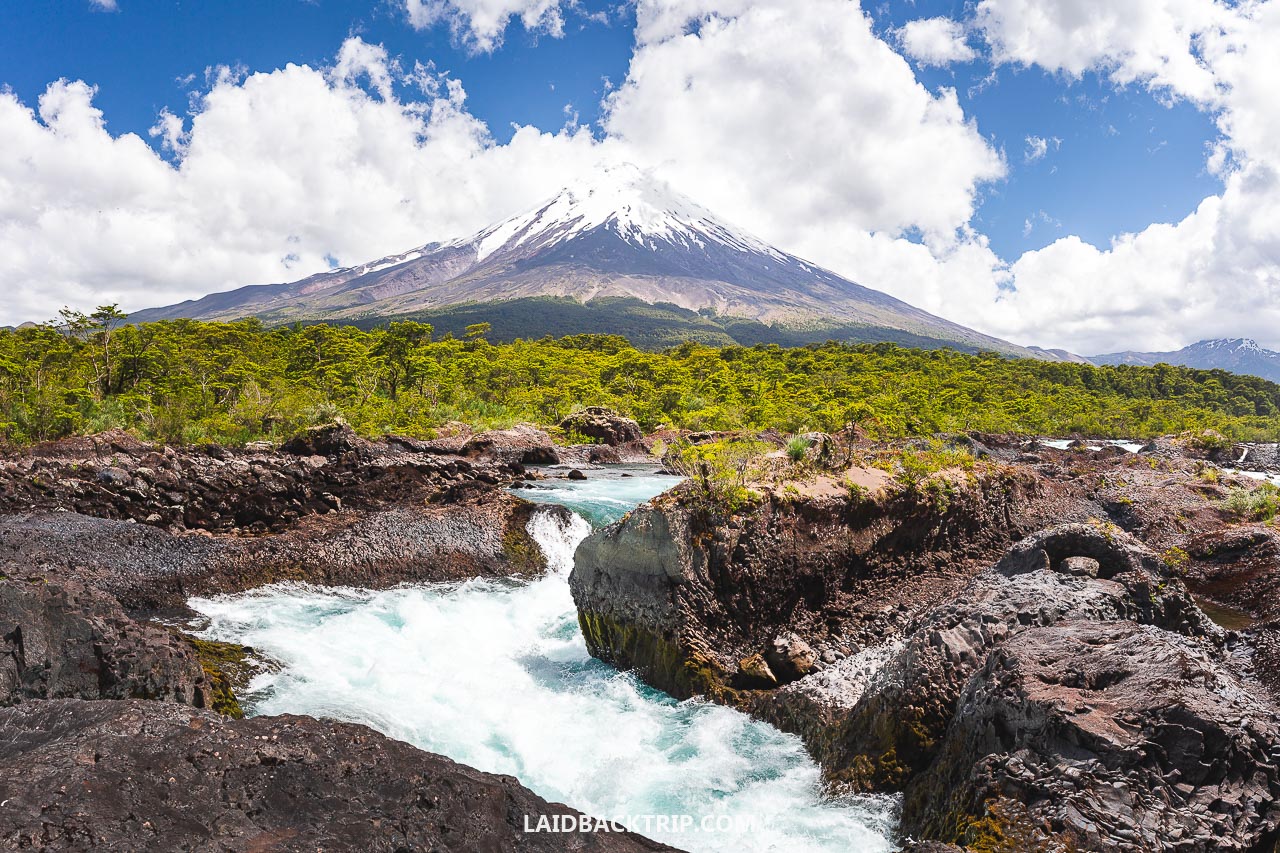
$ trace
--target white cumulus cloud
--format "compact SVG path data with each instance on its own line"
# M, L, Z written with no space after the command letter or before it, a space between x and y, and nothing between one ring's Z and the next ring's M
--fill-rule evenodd
M903 49L907 55L924 65L943 66L951 63L972 61L978 55L967 42L965 29L960 22L945 17L911 20L901 28L899 35Z
M500 46L506 30L514 18L518 18L527 30L547 33L557 37L563 35L564 9L573 5L575 0L402 0L410 22L417 29L427 29L445 22L462 43L479 52L489 52Z
M1090 71L1108 76L1114 83L1144 85L1167 97L1184 97L1213 114L1223 134L1206 165L1224 180L1224 191L1206 198L1184 218L1117 237L1109 246L1097 247L1071 236L1023 256L1011 264L1012 287L1001 301L1010 311L998 312L1000 332L1047 345L1065 345L1085 353L1122 349L1173 349L1203 337L1246 336L1280 347L1280 150L1280 100L1274 97L1272 82L1280 72L1280 3L1260 2L1228 5L1207 0L1153 0L1149 3L1111 3L1077 0L1047 4L1010 0L982 0L975 13L997 59L1077 76ZM1037 159L1040 144L1028 138L1027 160Z
M51 83L33 111L8 92L0 96L0 277L8 289L0 322L50 318L64 304L84 307L115 300L128 310L189 298L243 284L290 280L327 268L329 256L351 264L421 244L434 237L464 233L537 201L591 168L597 145L585 131L550 133L521 127L507 145L495 145L485 126L466 111L464 90L457 81L441 81L437 96L403 103L381 88L394 69L383 50L354 38L342 47L337 65L326 70L294 65L241 78L225 69L200 101L190 121L163 115L156 130L177 153L169 163L134 134L112 136L93 102L94 88L78 81Z
M403 68L381 47L353 37L340 46L330 67L289 66L264 73L220 70L187 115L158 114L152 133L163 156L135 134L112 135L85 81L55 80L34 106L0 90L0 282L8 288L0 322L48 318L65 304L83 307L118 300L128 311L252 283L293 280L327 268L331 257L349 265L468 232L529 206L606 160L632 160L696 199L781 247L943 316L1016 341L1091 353L1126 348L1167 349L1210 335L1245 335L1280 346L1280 107L1271 82L1280 78L1280 1L1225 6L1206 0L1157 0L1144 4L983 0L966 26L986 39L996 62L1033 65L1071 76L1097 71L1119 85L1149 86L1161 97L1184 97L1214 115L1222 136L1206 162L1224 186L1187 215L1096 247L1070 235L1020 258L1000 259L972 225L978 195L1008 171L1003 155L964 112L954 91L921 86L907 60L877 34L859 4L841 0L637 0L637 41L628 76L607 96L600 140L572 122L554 132L522 127L503 145L467 110L464 84L426 67ZM469 0L438 4L418 0L418 23L446 20L478 49L493 48L513 18L553 33L568 3ZM1021 158L1039 161L1058 145L1053 137L1031 136ZM1058 228L1042 213L1029 222Z

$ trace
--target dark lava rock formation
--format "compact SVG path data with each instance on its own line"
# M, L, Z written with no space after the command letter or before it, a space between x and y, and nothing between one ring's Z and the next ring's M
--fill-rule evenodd
M368 442L341 426L314 429L276 450L256 445L239 451L215 446L187 451L144 445L124 433L54 443L0 462L0 567L87 582L117 597L130 610L180 608L189 595L239 591L283 579L380 588L408 581L444 581L480 576L536 575L546 570L545 559L526 528L533 513L559 510L539 508L506 493L500 486L526 474L520 462L469 458L405 439ZM546 434L515 429L510 435L484 434L488 453L518 459L527 454L526 444L551 445Z
M114 597L72 581L50 583L45 577L0 577L0 706L36 699L72 698L91 699L154 699L212 708L215 696L193 646L169 628L135 621L126 615Z
M541 815L577 815L566 806L546 803L511 778L481 773L355 725L297 717L244 718L234 692L255 664L251 649L192 638L150 617L180 615L189 595L238 591L284 579L380 588L402 582L540 574L546 559L527 529L533 514L568 512L515 499L501 487L528 476L524 464L556 460L547 435L526 428L424 442L394 438L370 443L340 425L312 430L278 449L259 444L240 449L156 447L119 433L56 442L0 459L0 846L9 849L253 851L634 851L669 849L621 832L526 833Z
M670 849L635 835L616 833L537 834L524 832L526 815L534 825L539 815L577 815L571 808L541 800L512 778L482 773L385 737L363 726L289 715L236 720L166 702L48 700L0 710L0 843L11 849L334 851L445 851L471 853L590 851L621 853Z
M626 669L636 668L652 684L676 696L713 695L750 687L762 672L745 672L741 663L758 654L768 660L775 640L790 633L800 636L820 655L845 654L898 632L912 617L958 591L980 568L1012 542L1052 518L1053 506L1036 482L1015 471L1001 471L957 490L944 504L927 495L904 492L882 501L838 494L799 499L772 490L747 511L731 518L710 518L685 485L633 511L626 520L589 537L579 548L570 582L591 653Z
M624 417L609 409L601 407L588 407L570 415L560 423L560 427L568 432L598 440L610 446L616 446L642 441L643 433L638 423L632 419Z
M1153 459L1108 448L1058 451L984 438L983 450L993 461L966 478L949 475L834 494L807 483L770 485L741 511L729 515L705 504L688 487L657 499L581 544L571 584L591 652L679 696L699 695L737 706L801 736L836 790L903 792L902 834L917 851L1272 851L1280 838L1280 708L1273 690L1278 659L1275 534L1223 509L1227 489L1249 485L1204 474L1203 463L1175 455ZM1222 627L1202 611L1192 593L1231 603L1256 622Z

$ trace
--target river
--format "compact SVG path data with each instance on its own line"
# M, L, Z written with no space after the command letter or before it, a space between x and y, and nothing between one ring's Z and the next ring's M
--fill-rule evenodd
M797 739L736 711L701 701L679 702L588 656L567 584L575 546L596 526L608 523L677 482L644 470L593 472L587 481L543 481L551 487L518 492L541 502L566 505L576 513L567 523L552 513L536 513L529 526L553 567L546 577L531 582L476 580L459 583L405 586L383 591L280 584L237 595L192 599L191 606L210 620L203 636L251 645L278 666L256 678L241 699L251 714L304 714L364 723L392 737L489 772L510 774L547 800L564 802L591 815L625 821L645 834L688 851L776 851L812 853L891 851L897 801L889 797L824 798L817 768Z

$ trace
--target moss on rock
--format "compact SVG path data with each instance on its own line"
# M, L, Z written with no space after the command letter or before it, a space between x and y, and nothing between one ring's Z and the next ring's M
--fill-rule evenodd
M704 696L735 705L739 692L728 685L729 674L708 656L686 648L680 643L594 611L579 610L579 623L590 654L623 670L636 669L646 682L680 699Z
M202 705L225 716L237 719L244 719L245 715L234 690L244 688L250 679L252 667L249 657L252 651L249 647L232 643L206 640L184 635L184 639L195 649L197 658L206 676L207 688Z

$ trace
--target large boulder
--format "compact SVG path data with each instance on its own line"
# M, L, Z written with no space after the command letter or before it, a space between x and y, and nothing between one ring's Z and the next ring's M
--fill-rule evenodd
M370 443L360 437L347 424L335 423L310 428L282 445L283 451L294 455L308 457L312 456L339 457L349 453L367 455L370 451Z
M510 777L487 774L422 751L358 725L293 716L231 720L206 712L162 702L51 700L0 710L0 843L7 848L146 850L413 851L497 851L626 853L670 849L636 835L604 832L529 833L540 815L577 816L571 808L542 800Z
M94 699L155 699L202 707L215 706L219 692L203 669L193 645L168 628L131 620L113 597L74 581L50 581L42 576L0 576L0 706L38 699L71 698Z
M1035 840L1024 849L1143 851L1269 851L1280 827L1280 724L1274 707L1255 697L1204 644L1171 632L1130 622L1077 622L1027 629L992 651L961 693L954 719L929 770L909 787L904 812L904 830L988 850L1013 835Z
M643 437L643 433L637 421L622 416L612 410L601 407L587 407L566 417L559 426L567 432L598 440L608 445L615 446L640 441Z
M528 424L520 424L510 429L486 431L468 438L461 448L461 454L467 457L493 463L509 465L551 465L560 461L556 446L548 434Z

